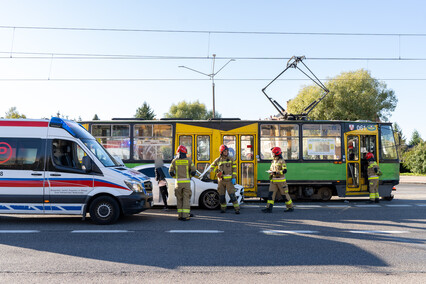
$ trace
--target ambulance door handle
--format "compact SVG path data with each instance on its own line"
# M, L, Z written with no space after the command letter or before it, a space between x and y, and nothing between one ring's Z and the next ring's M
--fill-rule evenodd
M30 175L35 176L42 176L42 174L40 173L33 173Z
M61 176L61 174L50 174L50 176Z

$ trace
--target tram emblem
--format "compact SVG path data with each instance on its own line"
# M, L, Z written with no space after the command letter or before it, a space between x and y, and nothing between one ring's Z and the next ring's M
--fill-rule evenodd
M351 131L354 130L354 125L349 125L349 128Z

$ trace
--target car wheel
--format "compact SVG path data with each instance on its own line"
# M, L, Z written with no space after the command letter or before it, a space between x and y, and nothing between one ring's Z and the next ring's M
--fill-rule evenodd
M394 197L394 195L389 195L391 196L383 197L381 198L387 201L392 201Z
M200 197L200 205L204 208L212 210L218 209L220 205L219 199L219 195L217 191L212 189L213 190L208 190L202 193L202 194Z
M107 224L111 224L115 223L118 219L120 215L120 208L116 200L111 197L107 196L101 196L92 201L89 210L92 221L97 224L102 225Z

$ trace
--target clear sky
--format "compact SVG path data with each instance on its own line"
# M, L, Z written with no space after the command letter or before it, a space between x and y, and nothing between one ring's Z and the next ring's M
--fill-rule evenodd
M36 1L0 1L0 117L12 106L30 118L50 117L58 112L73 119L91 120L96 113L102 120L117 117L133 117L138 107L146 100L159 119L168 111L171 104L184 100L205 102L207 109L212 109L212 84L208 77L177 66L185 66L206 73L212 72L212 54L217 54L216 71L231 58L237 58L216 75L216 110L224 117L239 117L243 119L263 119L276 112L260 90L284 69L288 58L294 55L306 55L305 63L320 79L332 78L344 71L352 71L362 68L369 70L373 77L385 82L388 88L394 90L399 101L390 121L398 123L409 140L415 128L426 139L425 112L426 66L426 1L250 1L246 0L186 1ZM301 87L312 82L300 80L280 80L268 89L268 93L285 107L285 102L296 96ZM283 79L302 79L296 70L290 70ZM36 27L61 28L67 29L36 29Z

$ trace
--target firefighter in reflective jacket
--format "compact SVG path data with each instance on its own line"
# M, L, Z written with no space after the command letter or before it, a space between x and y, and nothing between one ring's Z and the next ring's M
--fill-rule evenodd
M177 205L178 219L183 221L190 220L190 199L192 194L191 187L191 176L194 176L196 172L194 165L191 159L187 157L187 147L180 145L177 149L176 153L178 156L171 163L169 170L170 175L176 179L175 188L175 195L177 199Z
M267 206L266 208L262 209L262 212L267 213L272 213L272 211L276 195L278 191L280 192L285 201L286 207L285 212L290 212L294 211L292 201L290 196L288 192L288 187L286 181L285 174L287 170L286 164L282 156L282 150L278 147L273 147L271 150L274 156L269 172L270 174L270 182Z
M235 212L236 214L240 214L240 209L239 204L235 195L235 187L237 172L236 174L237 167L235 162L232 158L228 156L229 150L226 145L221 145L219 149L220 155L212 164L211 170L217 174L218 180L218 188L219 198L221 209L221 213L225 213L227 205L225 195L227 190L229 195L230 199L234 206Z
M379 167L374 158L374 155L370 152L366 153L366 158L368 162L367 175L368 177L370 197L369 203L379 203L379 198L380 198L378 190L379 184L379 176L382 175L382 174Z

